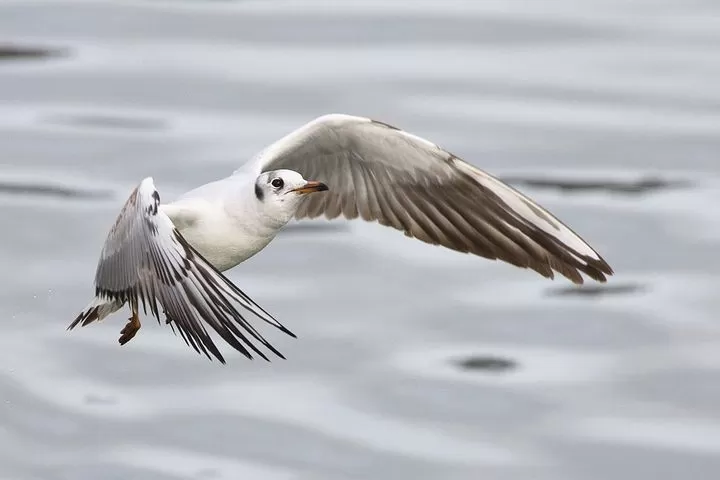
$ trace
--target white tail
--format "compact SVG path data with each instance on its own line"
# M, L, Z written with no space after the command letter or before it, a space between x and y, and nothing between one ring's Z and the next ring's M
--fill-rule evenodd
M79 324L85 326L93 322L101 320L120 309L124 304L124 302L96 297L78 316L69 326L67 330L71 330Z

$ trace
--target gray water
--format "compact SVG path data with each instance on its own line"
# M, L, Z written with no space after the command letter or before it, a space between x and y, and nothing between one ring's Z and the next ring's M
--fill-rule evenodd
M540 480L715 479L720 475L720 255L720 3L708 0L386 1L16 1L0 1L0 310L0 476L3 480L286 479ZM574 288L516 268L431 247L384 228L355 222L317 222L289 229L265 251L230 272L228 276L299 335L297 340L263 329L288 360L248 361L223 345L229 364L210 363L152 320L124 348L116 344L126 311L94 326L66 333L65 327L91 298L94 269L104 237L130 190L145 176L153 175L164 201L207 181L225 176L261 148L315 116L333 111L370 116L406 129L513 183L552 210L603 253L617 273L605 287Z

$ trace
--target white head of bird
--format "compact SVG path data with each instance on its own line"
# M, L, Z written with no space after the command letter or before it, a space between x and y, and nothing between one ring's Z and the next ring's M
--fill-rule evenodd
M254 188L255 197L259 205L258 211L266 222L279 226L285 225L295 214L301 202L307 194L328 190L328 185L318 181L307 181L300 173L290 170L283 169L265 172L257 177Z

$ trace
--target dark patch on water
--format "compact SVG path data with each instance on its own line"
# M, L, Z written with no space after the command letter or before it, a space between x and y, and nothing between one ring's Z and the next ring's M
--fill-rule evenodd
M62 56L66 54L66 51L61 49L53 49L47 48L8 44L0 44L0 61L5 61L38 59Z
M45 118L47 122L66 125L97 128L135 130L160 130L165 129L167 125L164 120L157 118L145 118L124 116L97 114L78 114L76 115L53 115Z
M518 366L517 362L511 359L486 355L476 355L456 360L454 363L459 367L464 370L483 371L493 373L500 373L515 370Z
M660 190L676 188L686 188L690 186L690 182L681 180L670 180L650 177L636 180L581 180L522 177L504 177L503 181L510 184L545 189L559 190L566 193L577 193L597 191L621 194L645 194Z
M638 284L628 283L630 284L601 285L571 286L551 289L547 291L550 296L575 296L598 297L613 295L623 295L636 293L646 290L645 286Z
M113 197L112 192L105 190L79 189L75 187L58 185L44 184L16 181L11 182L0 180L0 194L15 195L71 199L78 198L108 199Z

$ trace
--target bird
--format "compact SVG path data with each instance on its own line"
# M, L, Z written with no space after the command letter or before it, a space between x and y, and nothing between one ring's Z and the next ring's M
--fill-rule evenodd
M125 346L141 328L140 310L165 323L199 354L227 363L209 332L209 328L249 360L255 355L270 361L263 348L285 360L285 356L260 333L250 318L264 322L293 337L297 336L227 278L224 273L263 250L290 221L320 217L358 219L390 227L422 242L532 270L552 280L557 272L575 284L583 284L583 275L603 284L615 272L591 246L545 208L491 174L476 167L430 141L382 121L348 114L326 114L313 119L266 147L226 177L194 188L171 202L162 203L152 177L144 178L128 197L105 240L95 272L95 299L75 317L67 330L102 320L128 304L131 314L117 341Z

